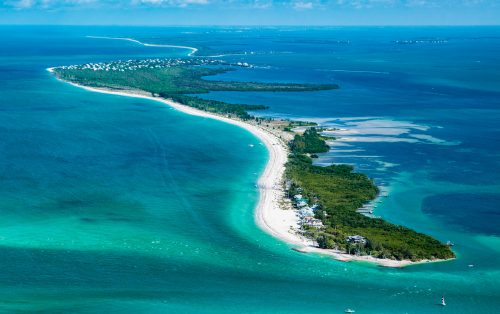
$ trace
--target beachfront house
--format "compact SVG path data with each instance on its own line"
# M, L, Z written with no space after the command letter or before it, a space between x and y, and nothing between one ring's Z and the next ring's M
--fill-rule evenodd
M300 217L314 217L314 213L312 209L309 207L302 207L298 212Z
M363 236L357 235L352 235L354 236L349 236L346 238L347 242L351 243L360 244L366 244L366 240Z
M298 208L302 208L308 206L308 203L306 201L302 200L298 202L296 203L298 204L296 204Z
M302 221L303 223L303 225L316 228L320 228L324 227L324 226L321 220L317 219L313 217L304 217Z

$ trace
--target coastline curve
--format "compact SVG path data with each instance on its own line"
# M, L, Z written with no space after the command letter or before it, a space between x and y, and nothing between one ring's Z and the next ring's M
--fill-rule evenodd
M189 56L193 56L198 50L197 48L188 46L173 45L163 44L156 44L144 43L138 40L132 38L124 37L116 37L96 36L86 36L87 38L98 39L103 39L118 40L127 41L139 44L148 47L170 48L174 48L191 50L191 52L187 55Z
M290 206L283 208L283 202L286 197L283 185L284 173L289 151L286 143L263 127L197 109L166 99L152 96L146 92L138 90L116 90L86 86L63 80L54 75L56 79L63 82L88 91L121 96L145 99L160 102L181 112L191 115L208 118L235 125L246 130L258 138L265 145L268 152L268 161L264 170L258 180L259 200L254 213L254 218L258 226L264 231L274 237L292 246L292 249L301 253L311 253L329 256L336 260L345 262L352 261L362 261L385 267L398 268L416 264L445 261L447 260L423 260L419 261L382 259L369 256L356 256L335 250L318 248L313 241L297 234L296 229L299 223L296 213ZM45 69L52 74L54 74L54 67Z

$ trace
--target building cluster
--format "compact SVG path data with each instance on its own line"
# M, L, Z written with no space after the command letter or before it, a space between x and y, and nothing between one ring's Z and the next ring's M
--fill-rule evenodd
M309 205L310 203L308 199L299 193L304 192L300 187L293 190L296 194L290 197L292 201L293 206L295 207L297 215L299 218L299 225L302 227L321 229L325 227L321 219L314 218L317 211L321 209L321 206L318 204ZM357 246L358 247L366 246L367 242L366 238L360 235L350 235L345 238L346 242ZM285 189L290 192L292 189L292 183L288 179L285 183ZM323 215L326 216L326 212L323 211Z
M304 226L312 227L316 228L320 228L324 227L322 220L314 218L315 212L319 209L319 205L315 204L311 206L309 206L308 200L300 194L296 194L293 198L294 205L297 210L297 215L299 216L301 225Z
M163 59L158 58L154 59L132 60L122 60L109 62L89 63L79 65L61 66L60 69L65 70L77 70L108 71L120 71L118 72L133 71L143 69L156 69L167 68L186 65L219 65L245 67L251 67L251 65L245 62L230 63L222 60L197 58L195 59Z

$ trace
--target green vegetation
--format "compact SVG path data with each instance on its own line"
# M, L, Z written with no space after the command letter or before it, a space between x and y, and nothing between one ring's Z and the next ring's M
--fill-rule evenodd
M336 248L354 254L370 254L376 257L401 260L406 259L415 261L423 259L440 259L453 258L454 254L449 247L430 237L402 226L395 225L378 218L369 218L355 211L364 204L375 198L378 193L378 188L366 175L353 172L353 168L348 165L332 165L325 167L316 166L312 164L312 160L303 153L309 153L325 151L324 147L325 143L313 127L302 136L296 136L291 145L292 153L287 164L286 171L287 178L293 183L289 192L293 195L299 193L321 207L316 212L316 218L321 219L326 228L322 229L308 228L308 234L316 239L321 248ZM360 235L366 239L366 243L348 243L347 236Z
M203 99L199 97L194 96L178 95L172 95L160 93L160 97L168 99L171 99L176 102L198 109L203 110L214 113L221 113L235 115L244 120L250 119L253 117L246 111L254 110L258 110L267 109L267 106L257 105L233 104L229 104L224 102L213 100L209 100Z
M293 128L303 126L315 126L318 124L314 122L302 121L289 121L288 126L284 127L283 131L289 132L293 132Z
M268 107L257 105L237 105L229 104L219 101L205 100L188 94L207 93L211 91L254 91L277 92L292 92L326 90L339 88L333 84L298 84L243 82L208 80L203 79L203 77L229 72L232 68L224 67L207 67L188 65L178 65L169 67L155 68L144 68L133 70L123 70L95 71L91 69L79 68L57 68L53 71L60 78L64 80L87 86L115 89L127 89L147 91L154 95L159 95L164 98L170 98L182 104L216 113L236 115L244 120L251 117L246 111L264 109Z
M326 152L329 150L329 146L326 143L320 136L314 127L306 130L302 135L296 134L294 138L290 143L290 147L293 152L298 154L309 153L309 154Z
M299 126L311 126L302 134L296 134L290 145L292 153L287 164L286 171L287 178L292 182L290 193L302 193L309 200L319 205L315 218L321 219L326 229L307 228L307 232L316 239L320 247L340 249L350 253L369 254L377 257L414 260L455 257L449 247L426 235L377 219L369 218L355 211L364 204L375 198L378 193L377 187L366 175L353 172L353 168L347 165L333 165L326 167L315 166L307 155L317 157L316 153L326 152L330 149L315 127L316 123L293 121L283 125L284 132ZM191 95L215 91L260 91L275 92L312 91L338 88L338 85L318 84L293 84L219 81L202 79L203 77L228 72L230 68L213 68L198 66L177 60L157 60L152 62L132 61L57 68L53 71L56 76L64 80L87 86L124 90L140 90L202 110L247 119L253 118L248 111L268 108L260 105L230 104L213 100L207 100ZM359 235L365 238L366 242L354 244L347 241L347 236ZM258 124L272 121L260 118L254 118ZM279 127L279 123L272 127Z

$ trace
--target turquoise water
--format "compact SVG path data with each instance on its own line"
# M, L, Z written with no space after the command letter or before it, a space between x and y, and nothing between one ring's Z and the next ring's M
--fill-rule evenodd
M498 217L499 170L498 117L498 28L432 29L288 29L0 27L5 49L0 50L0 205L0 312L95 313L180 313L308 313L318 311L341 313L349 306L359 313L494 313L500 307ZM92 93L59 82L45 71L45 67L94 61L159 56L184 56L186 50L142 47L128 42L84 38L88 35L133 37L145 42L188 45L202 48L201 53L231 54L226 59L248 61L259 67L227 73L221 77L241 80L331 82L342 85L339 91L291 94L235 93L213 93L209 97L270 105L267 115L317 119L328 125L338 125L358 131L356 141L340 141L335 150L320 157L319 163L346 162L364 170L391 190L376 209L377 215L455 243L458 260L398 269L386 269L367 264L337 262L325 257L300 254L261 231L254 223L253 210L259 196L254 184L266 164L267 152L257 139L240 128L203 118L189 116L152 101ZM450 41L444 45L397 46L390 41L424 36L445 37ZM480 61L460 70L456 68L466 60ZM444 293L448 304L445 309L437 305ZM350 40L350 45L335 40Z

